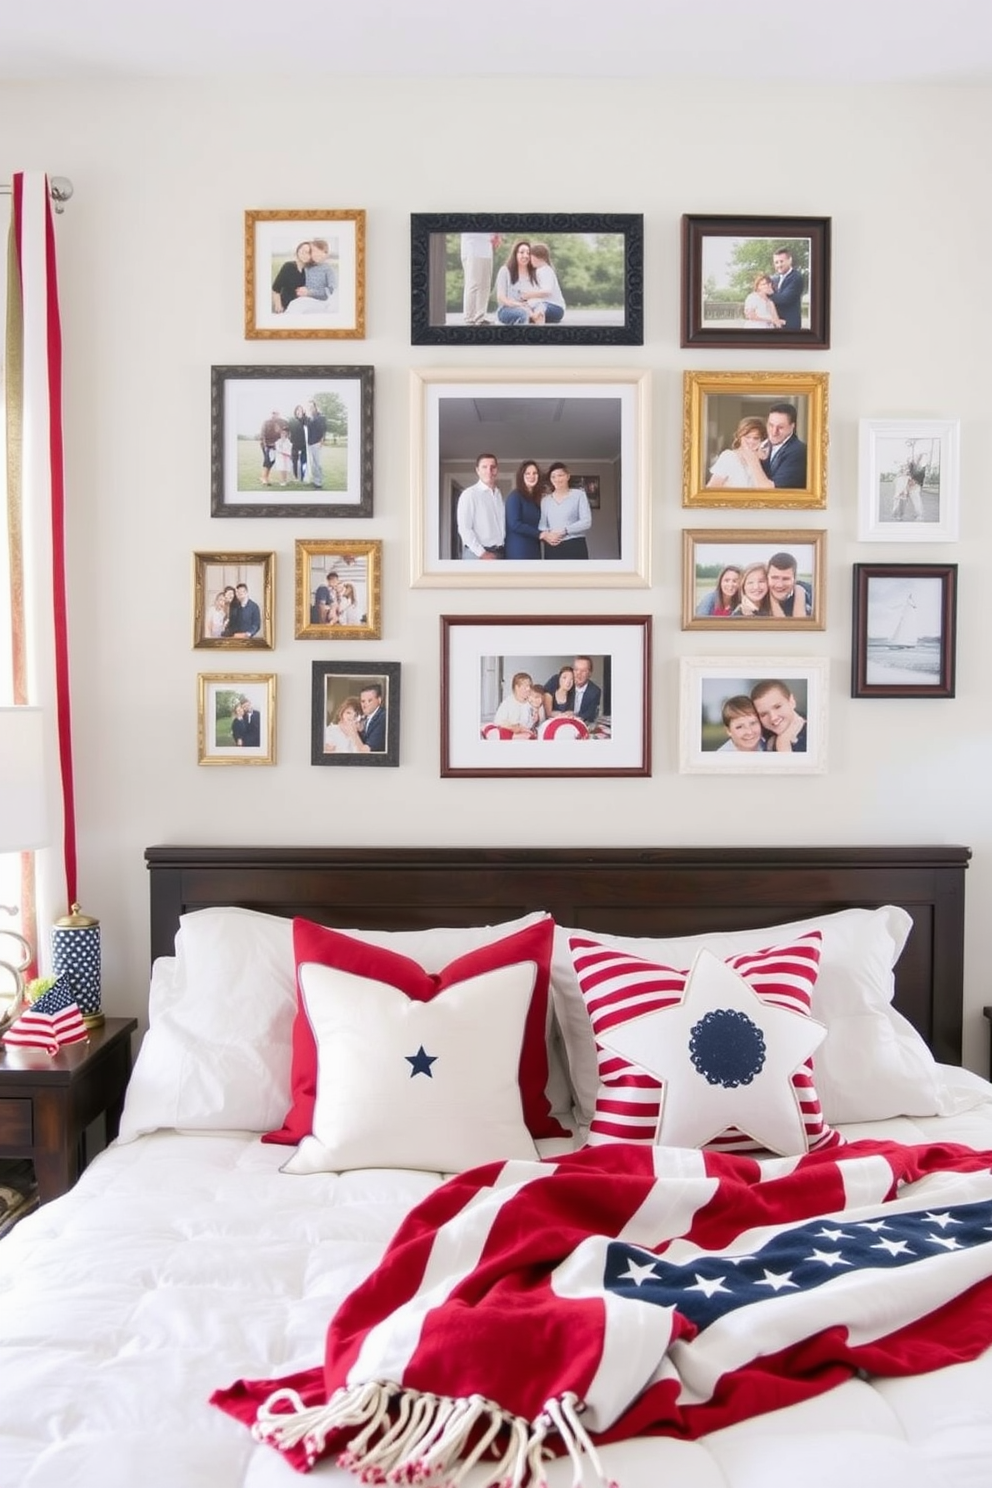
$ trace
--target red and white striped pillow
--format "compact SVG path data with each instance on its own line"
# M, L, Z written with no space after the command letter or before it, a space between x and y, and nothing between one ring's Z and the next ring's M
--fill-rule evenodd
M572 936L569 942L574 968L595 1037L599 1072L599 1086L588 1138L590 1144L618 1141L656 1143L662 1118L664 1087L659 1077L605 1046L612 1032L649 1014L682 1003L691 971L655 963L589 938ZM812 994L819 968L821 934L816 930L785 945L735 955L720 963L741 976L756 995L755 1007L778 1008L810 1019ZM808 1058L785 1077L791 1081L792 1094L780 1087L772 1096L797 1100L807 1152L841 1144L844 1138L826 1123L815 1087L812 1058ZM727 1152L753 1152L767 1149L740 1128L730 1125L704 1144ZM705 1102L709 1096L706 1080L697 1082L697 1100ZM766 1033L772 1038L771 1018Z

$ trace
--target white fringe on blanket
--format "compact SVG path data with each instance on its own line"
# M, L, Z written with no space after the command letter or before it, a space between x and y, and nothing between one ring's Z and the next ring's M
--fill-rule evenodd
M478 1462L490 1470L477 1488L548 1488L543 1464L552 1454L547 1445L548 1437L557 1436L573 1465L572 1488L582 1488L584 1462L588 1462L598 1488L618 1488L604 1473L598 1454L580 1419L582 1404L572 1392L549 1400L534 1422L510 1414L480 1395L459 1399L408 1390L388 1382L373 1381L339 1389L324 1406L307 1407L294 1389L278 1389L260 1406L252 1432L255 1438L284 1451L301 1445L311 1468L323 1453L329 1434L352 1427L356 1432L336 1461L367 1483L433 1485L455 1488ZM473 1433L478 1439L468 1448Z

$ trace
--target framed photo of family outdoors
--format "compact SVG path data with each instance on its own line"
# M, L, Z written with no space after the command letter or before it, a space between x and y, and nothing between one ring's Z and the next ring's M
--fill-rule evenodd
M276 339L363 338L365 334L365 283L366 261L364 210L306 209L277 211L255 210L245 211L245 339Z
M211 368L211 516L220 517L358 518L372 516L373 484L373 405L374 369L369 366L340 367L216 366Z
M255 552L229 553L193 553L193 648L198 649L271 649L274 645L274 582L275 554Z
M650 515L647 443L650 373L607 369L587 370L461 372L445 368L411 373L413 447L411 581L413 587L597 588L644 587L650 583Z
M828 349L830 344L830 219L813 217L685 216L682 220L681 339L682 347L754 348L772 350L797 348Z
M360 540L298 540L295 545L296 639L349 640L377 639L381 636L382 541L378 539Z
M375 660L369 664L343 661L314 662L312 668L311 721L311 764L320 766L395 767L399 764L400 696L400 663Z
M651 616L613 616L591 620L587 615L555 617L441 616L441 777L554 776L650 776L650 706Z
M885 419L859 422L859 540L893 542L943 542L959 540L959 421L948 420Z
M206 765L265 765L275 763L276 699L276 679L274 674L254 673L200 674L198 678L198 763Z
M955 692L957 564L854 564L852 647L852 698L954 698Z
M826 772L826 705L829 663L823 658L772 657L752 658L683 658L681 664L680 738L680 773L769 774L816 774Z
M822 530L720 530L683 531L683 629L760 630L784 630L821 630L825 627L824 558L826 535Z
M411 221L411 344L454 345L643 345L643 216L639 214L461 214L413 214Z
M685 372L683 396L683 507L785 508L821 508L826 506L827 417L828 373L738 372Z

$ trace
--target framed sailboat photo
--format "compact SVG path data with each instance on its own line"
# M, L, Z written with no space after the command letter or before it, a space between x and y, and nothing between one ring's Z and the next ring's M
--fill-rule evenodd
M854 564L853 601L852 697L875 697L952 698L955 694L955 663L957 564Z

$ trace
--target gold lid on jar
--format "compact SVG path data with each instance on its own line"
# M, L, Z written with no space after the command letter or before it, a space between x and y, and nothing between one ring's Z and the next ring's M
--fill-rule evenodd
M58 919L54 923L55 928L64 929L78 929L91 928L99 926L99 920L82 913L78 903L73 903L71 907L71 913Z

